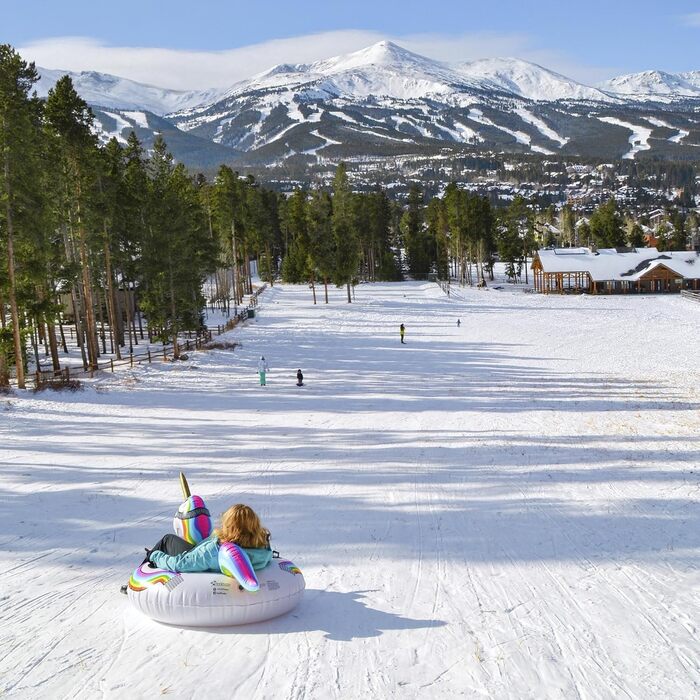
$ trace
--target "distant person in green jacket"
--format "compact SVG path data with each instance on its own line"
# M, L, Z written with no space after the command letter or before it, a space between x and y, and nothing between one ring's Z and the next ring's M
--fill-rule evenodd
M240 546L247 553L254 569L259 570L267 566L272 558L272 551L270 547L270 532L262 526L259 518L252 508L243 504L237 504L228 509L222 516L220 526L207 538L196 545L191 544L174 534L165 535L151 550L147 550L146 560L158 568L181 572L220 571L218 557L220 543L231 542Z
M400 339L402 344L405 344L404 338L405 332L405 327L403 323L400 326Z
M258 365L258 373L261 386L266 386L266 375L269 370L269 366L264 356L261 356Z

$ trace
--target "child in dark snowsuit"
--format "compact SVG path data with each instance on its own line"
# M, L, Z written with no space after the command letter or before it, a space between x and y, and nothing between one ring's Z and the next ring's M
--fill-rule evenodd
M303 375L301 369L298 369L296 376L297 378L297 386L303 386Z
M404 341L405 327L403 323L400 326L400 335L401 343L404 344Z

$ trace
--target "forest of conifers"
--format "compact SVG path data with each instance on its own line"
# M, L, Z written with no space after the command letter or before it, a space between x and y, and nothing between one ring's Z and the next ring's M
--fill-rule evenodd
M537 226L553 218L553 211L537 212L519 197L503 209L494 209L488 200L449 185L443 195L426 202L423 193L415 186L404 203L395 202L381 188L364 195L352 192L344 165L339 165L331 191L312 189L281 196L222 164L213 182L173 161L162 138L146 153L132 131L125 145L114 139L100 144L89 107L76 92L68 75L60 79L44 101L33 94L38 72L10 46L0 44L0 386L8 386L12 374L23 388L31 347L47 346L54 371L59 369L64 316L72 318L86 369L98 367L106 327L116 357L128 345L136 314L146 320L149 337L172 343L177 358L179 333L201 330L205 302L238 305L252 290L250 262L256 260L259 278L272 283L279 277L289 282L310 284L313 303L328 284L344 286L351 302L351 286L360 280L393 280L430 273L472 284L490 275L495 252L515 279L527 257L535 247ZM625 227L613 200L595 213L584 235L601 246L634 243L640 228ZM573 242L574 216L564 208L562 236ZM206 279L212 292L208 301L202 291Z

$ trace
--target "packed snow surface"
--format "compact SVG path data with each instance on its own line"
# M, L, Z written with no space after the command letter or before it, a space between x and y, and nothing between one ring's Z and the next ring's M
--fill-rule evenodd
M674 129L678 132L667 140L670 142L680 144L690 133L689 131L677 128L666 122L657 118L650 117L646 117L646 120L650 123L655 126L672 129Z
M634 159L639 152L651 149L648 141L651 136L652 129L636 124L629 123L613 117L598 117L599 120L603 122L616 125L628 129L632 132L628 140L631 146L630 150L621 157L624 159Z
M232 697L241 698L691 698L700 695L699 644L700 447L699 388L700 306L676 296L562 297L453 288L450 299L427 282L357 286L355 304L346 304L344 290L330 290L331 304L312 305L308 287L276 286L263 294L258 317L224 336L241 344L235 349L192 353L184 363L158 363L94 378L77 394L25 393L1 397L0 608L3 648L0 658L0 695L16 698ZM273 534L273 546L303 569L308 587L296 611L267 623L217 630L172 628L144 618L117 592L148 547L169 530L180 498L177 474L182 469L216 515L237 501L252 504ZM267 388L259 387L254 369L262 353L271 365ZM295 387L296 369L303 369L306 387ZM398 325L406 323L406 345L399 344Z

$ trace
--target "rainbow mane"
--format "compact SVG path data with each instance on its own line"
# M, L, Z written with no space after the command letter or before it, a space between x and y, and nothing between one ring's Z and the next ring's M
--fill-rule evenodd
M157 584L163 584L168 591L170 591L182 582L182 576L176 572L167 570L152 568L147 564L143 564L132 572L129 582L129 588L133 591L139 592Z
M292 574L297 574L301 575L301 570L297 566L293 564L293 562L287 560L279 561L279 567L283 570Z
M179 507L175 519L175 530L181 537L191 544L197 544L207 538L212 533L212 523L210 514L203 500L200 496L195 495L187 498Z

